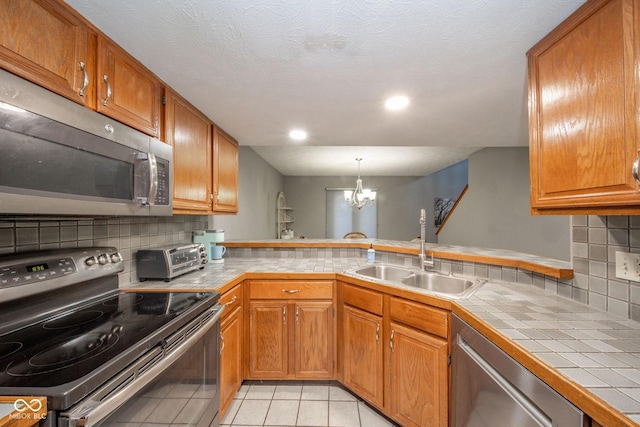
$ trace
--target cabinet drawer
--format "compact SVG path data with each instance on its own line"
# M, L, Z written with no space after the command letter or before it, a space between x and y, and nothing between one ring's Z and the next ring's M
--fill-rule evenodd
M383 298L382 294L373 291L350 285L344 283L343 290L343 299L344 303L378 315L383 315Z
M229 315L238 307L242 304L242 289L241 285L238 285L221 295L219 302L221 305L225 306L225 310L222 316L224 318Z
M449 323L449 312L445 310L435 308L398 298L392 297L390 300L390 311L391 319L446 339L448 337Z
M291 300L302 299L332 299L333 295L333 282L329 280L307 281L297 281L293 280L283 281L267 281L253 280L249 282L251 299L287 299Z

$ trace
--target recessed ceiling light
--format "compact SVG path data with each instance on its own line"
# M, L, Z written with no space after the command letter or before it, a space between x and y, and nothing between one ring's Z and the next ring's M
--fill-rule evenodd
M308 135L306 131L298 129L294 129L289 132L289 137L292 139L299 141L306 140Z
M385 103L385 108L388 110L401 110L407 107L409 103L408 97L404 96L394 96L387 99Z

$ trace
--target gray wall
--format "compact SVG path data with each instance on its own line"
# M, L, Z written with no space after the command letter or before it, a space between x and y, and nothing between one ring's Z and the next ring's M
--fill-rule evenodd
M486 148L471 155L469 159L469 188L454 213L438 236L438 243L456 245L506 249L564 260L570 260L571 252L570 216L534 216L530 215L529 190L529 163L527 147L512 147L510 148Z
M363 176L363 185L368 188L377 188L378 222L378 239L410 240L420 235L419 217L421 208L427 209L427 242L437 242L436 229L434 225L434 198L457 198L467 183L467 160L426 177L387 177L383 176L371 177ZM302 235L308 238L324 238L326 219L326 188L354 188L356 176L342 177L293 177L289 176L284 178L285 184L285 193L288 205L295 209L296 222L293 227L297 235Z
M434 198L450 198L456 200L460 195L468 183L468 161L466 160L423 178L424 186L423 192L427 195L426 209L427 207L427 242L439 243L439 235L436 234L437 229L434 224L435 213ZM441 231L442 232L448 224L444 224Z
M209 220L209 228L225 229L225 239L267 239L276 238L276 208L278 192L283 191L283 176L249 147L240 146L239 153L239 212L235 215L219 215L211 216Z
M421 184L422 177L369 177L363 176L363 185L368 188L377 188L378 222L378 239L410 240L420 234L418 221L420 208L424 207L426 199ZM355 186L356 177L295 177L287 176L285 180L285 195L289 206L295 209L294 215L296 221L293 227L296 235L301 235L307 238L325 238L326 210L326 188L351 188Z

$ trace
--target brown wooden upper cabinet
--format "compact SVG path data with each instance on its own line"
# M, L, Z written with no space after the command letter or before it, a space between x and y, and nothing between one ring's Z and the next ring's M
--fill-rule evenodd
M529 72L529 102L531 209L533 214L636 214L640 212L640 186L633 173L638 170L640 142L640 121L637 114L640 108L640 0L593 0L586 3L537 44L528 52Z
M213 123L181 96L167 88L165 98L165 140L174 148L174 213L206 214L219 213L236 213L238 209L238 144L234 139Z
M160 137L160 126L159 117L161 105L161 95L160 82L151 72L125 51L106 37L98 35L97 85L97 111L135 128L154 137Z
M0 16L0 66L9 71L63 96L81 104L85 104L87 88L90 82L88 67L92 65L88 55L88 26L82 19L60 3L51 0L3 0Z
M136 59L99 31L90 23L63 2L56 0L3 0L0 16L0 67L61 95L154 137L163 139L174 147L174 209L176 213L208 214L215 213L236 213L238 209L238 143L230 136L176 93L167 88L164 128L161 135L162 82Z
M220 213L238 213L238 175L239 171L238 160L238 143L229 135L217 126L214 126L214 154L213 177L213 211Z
M173 147L174 180L173 187L173 200L174 212L184 212L207 213L212 209L211 199L212 143L212 124L207 117L201 113L179 95L168 88L165 95L166 104L165 109L165 141Z
M62 2L54 0L4 0L2 4L3 11L0 15L0 67L74 101L84 105L154 137L160 137L160 82L152 73L121 48L96 30L78 14Z

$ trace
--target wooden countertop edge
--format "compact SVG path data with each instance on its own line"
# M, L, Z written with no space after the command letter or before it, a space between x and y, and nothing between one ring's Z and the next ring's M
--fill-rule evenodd
M433 250L426 250L428 256L433 252L434 257L455 260L476 262L480 263L510 267L525 269L533 272L550 276L561 279L569 279L574 278L573 269L569 268L554 267L536 263L532 261L523 260L492 256L475 254L469 254L457 253Z
M600 398L576 383L569 379L537 357L510 339L497 332L494 328L472 313L454 302L452 311L464 320L539 378L578 407L586 414L603 426L622 426L637 427L636 423L631 420Z
M17 399L23 399L33 405L32 401L37 400L40 404L40 408L36 411L32 411L27 408L25 414L30 418L12 418L12 415L18 411L16 410L0 419L0 427L26 427L38 424L39 421L45 419L47 412L47 402L46 397L34 396L0 396L0 403L14 404Z
M441 250L431 250L427 249L425 254L430 255L433 253L434 257L453 260L476 262L486 264L518 268L525 269L537 273L542 274L560 279L570 279L574 277L574 273L573 268L555 267L538 263L528 260L487 255L452 252ZM298 240L284 240L281 242L224 242L225 247L234 247L239 248L243 247L266 248L356 248L365 249L369 248L371 242L360 242L356 241L352 242L305 242L303 238ZM419 255L419 249L377 244L374 241L373 246L376 250L413 255Z

